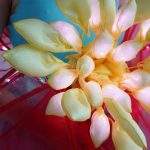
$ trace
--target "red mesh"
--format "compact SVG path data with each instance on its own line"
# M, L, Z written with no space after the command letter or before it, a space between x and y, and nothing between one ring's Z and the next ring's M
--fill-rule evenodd
M0 82L0 149L3 150L94 150L94 149L89 133L90 120L80 123L70 121L68 118L62 118L50 116L45 116L44 111L47 104L51 96L57 93L46 84L39 83L37 79L27 77L21 74L13 69L9 69L7 62L2 61L3 69L4 70L0 70L1 77ZM150 150L150 119L149 115L145 112L135 100L132 101L133 112L132 114L134 118L140 126L146 136L148 144L148 150ZM103 144L99 150L114 150L110 134L110 138ZM149 50L145 48L142 51L134 61L128 63L131 65L145 57L145 53L149 54ZM133 35L137 26L135 26L127 31L125 35L124 41L130 39ZM2 42L4 44L5 48L9 48L8 43ZM1 52L3 52L4 46L3 48L1 44Z

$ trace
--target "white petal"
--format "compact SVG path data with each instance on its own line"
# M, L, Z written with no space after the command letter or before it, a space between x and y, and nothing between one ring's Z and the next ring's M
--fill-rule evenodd
M115 49L114 50L112 54L114 60L117 61L129 61L136 57L137 54L141 49L143 45L143 43L136 41L128 41L126 42L125 42L119 46Z
M103 144L104 141L107 140L108 136L109 138L110 130L110 126L109 121L107 117L104 113L102 109L100 113L98 109L95 113L94 111L93 117L92 115L90 130L90 135L94 144L94 145L97 149L101 144Z
M150 74L142 70L139 69L134 71L133 72L124 74L123 77L123 81L121 81L122 86L128 89L136 89L141 88L141 87L150 85Z
M62 108L61 101L62 101L62 97L64 93L64 92L57 94L52 97L51 98L46 108L46 115L53 115L62 117L66 115L65 114Z
M105 58L108 53L112 50L114 44L114 40L112 36L106 31L104 31L100 33L94 41L92 46L91 49L92 53L96 59L101 58Z
M55 28L59 33L60 31L61 36L74 48L79 49L81 49L82 45L82 41L79 35L77 30L70 24L66 22L60 21L56 21L58 22L51 23L50 25Z
M136 94L134 94L136 98L141 104L145 110L149 113L150 113L150 86L148 87L146 87L139 90L134 93Z
M120 8L116 16L113 26L112 30L114 33L118 32L120 33L126 30L133 25L136 14L137 8L136 1L134 0L129 0L128 3L127 3Z
M75 71L67 69L61 69L53 73L49 79L48 78L48 83L52 88L56 90L60 90L68 87L72 84L77 77L77 73Z
M90 19L89 20L89 24L92 29L100 28L99 27L101 19L100 12L100 6L98 5L100 5L98 0L90 0L91 15Z
M131 150L129 149L134 150L144 150L135 143L134 142L130 137L117 123L113 123L112 130L112 136L113 142L115 146L116 150Z
M131 100L129 95L125 92L119 88L115 85L111 84L110 84L108 85L107 85L102 88L103 98L109 98L114 100L120 104L126 111L130 112L132 111L131 106Z
M80 73L83 77L87 77L90 73L93 73L91 72L95 69L95 65L94 62L91 57L87 56L88 55L84 55L78 59L76 68L78 69Z
M90 81L84 84L84 91L86 94L90 103L93 107L98 107L102 105L103 101L102 95L102 91L100 86L97 82L93 81Z

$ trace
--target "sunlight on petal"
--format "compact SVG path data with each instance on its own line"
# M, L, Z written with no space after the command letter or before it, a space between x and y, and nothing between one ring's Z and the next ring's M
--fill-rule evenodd
M97 148L103 144L108 138L110 133L110 126L109 121L106 115L105 115L103 110L102 109L98 109L98 110L93 113L95 114L93 114L91 119L90 134L92 140L94 144L95 148Z
M57 94L51 97L51 98L48 104L47 105L45 114L47 115L51 115L63 117L65 116L65 114L62 108L61 101L62 101L62 97L64 93L64 92Z
M146 150L147 148L147 144L146 139L143 132L142 131L139 127L137 123L133 120L132 116L122 108L120 104L111 99L105 99L105 102L107 109L109 112L117 122L120 126L131 138L136 144Z
M82 41L77 30L73 27L74 26L66 22L62 21L58 21L56 22L50 23L50 26L54 27L54 29L56 29L59 33L60 31L61 36L74 48L78 50L78 49L80 50L82 46Z
M89 103L87 99L85 94L84 93L81 89L75 88L77 89L71 89L65 92L62 99L62 106L64 111L69 118L74 121L84 121L90 118L91 114L91 108Z
M145 87L137 91L133 94L135 97L140 103L145 110L149 113L150 113L150 86L146 87Z
M105 86L102 88L103 97L105 98L109 98L114 100L120 104L127 112L131 112L132 111L131 104L131 100L129 95L125 92L119 88L115 85L111 84L109 84Z
M16 47L10 50L3 54L3 57L17 70L26 75L34 77L38 77L45 76L51 73L52 73L58 69L62 67L68 66L68 64L66 64L46 51L38 50L35 48L34 48L27 44L25 44Z
M136 57L136 56L143 46L143 43L138 41L133 41L132 39L131 41L127 41L120 45L118 47L113 50L112 55L113 59L116 61L129 61Z
M115 149L118 150L131 150L129 149L134 150L143 150L143 149L134 143L134 141L129 137L131 136L127 136L129 135L124 131L123 130L117 123L113 123L112 128L112 136L113 142L115 146Z
M76 71L75 70L63 69L59 69L59 70L53 73L48 80L48 84L54 89L56 90L60 90L68 87L74 82L78 75Z

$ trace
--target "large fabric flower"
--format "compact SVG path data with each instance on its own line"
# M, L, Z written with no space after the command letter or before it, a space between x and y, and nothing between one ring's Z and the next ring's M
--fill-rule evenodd
M139 2L134 0L130 0L122 5L116 15L116 7L115 0L84 0L80 1L66 0L62 1L56 0L56 2L61 11L74 23L80 26L84 33L90 35L89 31L91 28L97 37L92 42L87 45L82 45L82 40L77 31L73 26L63 21L59 21L48 24L40 20L34 19L28 19L17 22L14 25L17 31L27 40L28 44L18 46L7 52L3 56L12 66L21 72L29 76L38 77L50 75L47 83L55 90L62 90L64 91L53 96L47 105L46 112L47 115L66 116L72 120L81 122L91 118L90 134L93 142L96 148L100 146L108 137L110 133L110 122L112 125L112 138L116 149L120 150L123 148L126 150L130 148L137 150L138 149L146 149L147 145L145 137L143 133L137 124L133 119L130 113L132 112L131 102L129 94L135 97L146 111L150 113L150 93L150 59L148 58L133 68L128 67L127 62L135 58L142 48L150 39L150 21L148 17L144 15L143 20L140 18L141 24L139 32L133 40L127 41L119 45L117 43L121 34L134 24L135 18L137 22L136 13L139 13L139 9L137 6ZM70 60L66 63L53 56L51 52L57 53L62 52L75 52L75 54L69 55L66 57Z

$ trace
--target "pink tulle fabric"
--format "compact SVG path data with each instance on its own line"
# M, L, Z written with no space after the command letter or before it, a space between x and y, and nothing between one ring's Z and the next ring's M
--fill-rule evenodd
M89 134L90 120L80 123L71 121L65 117L63 118L51 116L45 116L45 108L51 96L59 92L52 89L46 84L41 82L37 79L27 77L13 69L8 63L4 61L1 55L5 52L5 49L12 47L7 38L7 31L3 36L5 40L1 40L0 51L0 149L3 150L95 150ZM132 115L141 128L145 134L147 139L148 146L148 150L150 150L150 117L141 107L136 100L132 99L132 106L133 110ZM133 61L128 62L128 66L133 66L145 58L150 55L150 49L148 44ZM123 41L129 40L134 37L138 26L134 26L125 33ZM109 139L97 150L115 150L110 136Z

